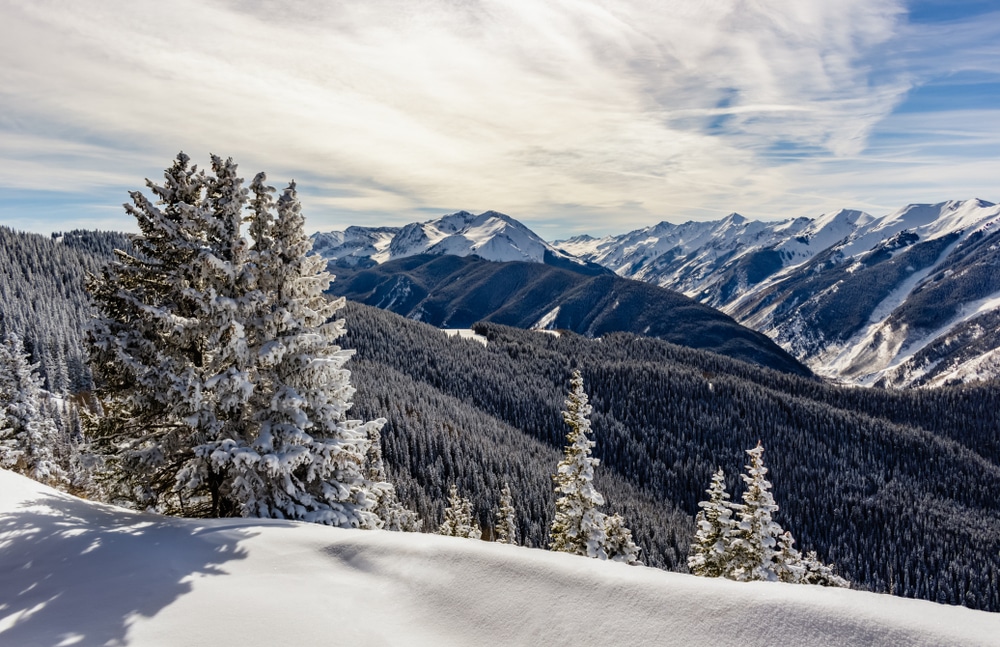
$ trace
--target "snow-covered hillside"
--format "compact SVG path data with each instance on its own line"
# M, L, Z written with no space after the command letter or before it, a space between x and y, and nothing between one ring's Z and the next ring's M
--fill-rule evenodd
M186 645L190 646L357 645L457 646L480 645L630 645L796 646L889 645L922 646L995 645L1000 629L1000 615L858 591L773 583L742 583L702 578L530 549L431 535L346 530L289 522L239 519L185 520L137 513L75 499L7 471L0 471L0 644L27 647L38 645Z
M778 221L751 221L734 212L722 220L700 222L690 221L677 225L668 222L620 235L597 239L584 236L552 243L557 247L582 258L608 267L621 276L638 279L680 291L715 307L722 307L754 289L758 284L787 267L800 265L874 220L870 215L855 210L841 210L812 219L803 217Z
M469 256L473 254L490 261L519 261L555 264L564 263L583 265L579 260L547 243L520 222L502 213L490 211L475 215L465 210L421 223L412 223L400 228L380 227L375 228L351 227L342 232L328 232L313 234L314 250L329 260L382 263L391 260L421 254Z
M753 289L724 304L722 309L744 324L767 334L821 375L855 383L894 386L929 385L999 376L995 360L989 358L1000 345L996 322L1000 312L1000 207L988 202L971 200L930 205L912 205L883 217L870 220L810 260L778 271Z
M565 251L613 269L617 274L675 289L726 312L745 325L768 335L820 375L855 383L900 386L947 383L1000 376L996 351L1000 344L994 320L1000 318L1000 273L991 269L1000 266L1000 206L979 200L911 205L881 217L847 209L813 219L803 218L774 222L752 222L734 214L718 221L660 225L602 239L584 237L553 243Z

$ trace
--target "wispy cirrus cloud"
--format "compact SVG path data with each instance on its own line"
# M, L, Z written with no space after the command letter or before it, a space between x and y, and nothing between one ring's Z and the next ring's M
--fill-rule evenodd
M875 185L892 163L865 156L910 89L937 69L934 56L905 40L914 34L901 2L790 0L737 1L435 0L420 3L380 0L358 3L237 2L180 0L169 3L115 0L98 3L0 1L0 218L4 193L32 191L37 200L17 203L45 215L44 192L61 192L95 205L120 204L145 176L157 177L178 149L206 162L209 152L234 156L248 175L263 168L276 183L295 177L304 192L310 228L321 229L368 223L400 223L459 208L504 210L553 236L580 231L619 231L664 218L717 217L733 210L760 217L781 217L888 199ZM857 179L842 168L861 159L869 173ZM953 65L962 67L963 54L956 48Z

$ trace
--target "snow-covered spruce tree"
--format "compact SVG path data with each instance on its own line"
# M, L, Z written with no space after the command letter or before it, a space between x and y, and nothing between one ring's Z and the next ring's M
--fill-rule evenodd
M732 516L733 511L740 507L730 501L730 495L725 488L725 474L720 467L712 478L711 484L707 492L710 499L697 503L701 509L696 518L696 532L690 547L688 566L691 572L696 575L710 577L719 577L726 574L729 557L729 546L736 523Z
M449 492L448 505L444 512L444 521L439 528L437 534L451 536L475 539L481 539L481 530L478 524L473 518L471 501L458 495L457 486L451 485Z
M608 559L632 565L641 565L639 558L641 549L633 542L631 530L625 524L623 517L618 513L604 516L604 527L605 537L603 549Z
M155 203L136 190L126 210L137 219L141 234L133 238L134 254L118 253L118 259L88 285L100 313L91 332L91 358L105 412L90 429L96 446L108 457L108 482L120 498L165 512L202 516L258 516L296 519L349 527L378 527L382 524L372 511L378 498L372 491L388 487L365 479L364 464L370 427L382 425L381 419L363 425L346 417L353 391L343 364L351 355L332 343L343 331L343 322L332 319L342 302L328 302L322 294L331 279L321 259L311 255L293 184L275 205L262 174L255 178L249 216L245 213L248 195L232 161L212 156L212 174L197 170L181 152L161 185L146 183L157 199ZM255 238L252 244L240 232L247 219Z
M742 497L743 504L739 511L739 517L729 549L731 556L726 576L739 581L778 580L777 567L780 555L778 541L785 531L773 519L771 515L779 509L770 491L772 486L766 477L767 470L762 461L763 447L759 442L755 448L747 451L751 463L745 466L747 472L741 476L746 487Z
M193 455L193 448L216 432L206 417L212 406L203 401L204 382L210 376L208 364L219 339L201 323L201 311L210 305L204 302L214 278L207 271L215 266L205 260L219 258L207 243L208 214L203 197L207 181L204 173L189 165L189 157L180 153L160 186L146 181L158 201L154 203L139 191L129 193L135 203L124 207L137 221L141 234L133 238L134 254L117 251L117 261L105 268L100 277L91 277L88 287L99 313L89 334L91 361L104 416L89 418L89 434L96 450L105 455L108 469L102 482L109 495L119 497L140 507L156 507L165 512L207 513L203 505L192 507L192 497L207 494L207 487L195 493L174 489L177 473ZM212 495L211 512L220 513L218 486Z
M209 471L231 475L233 496L239 503L243 515L300 519L337 526L371 528L383 526L375 511L380 499L394 496L391 485L369 479L364 465L372 431L382 427L382 418L365 424L346 419L353 391L349 372L342 367L354 352L342 350L332 342L344 333L343 321L332 318L345 301L330 301L323 295L332 278L320 257L309 254L312 244L304 232L304 222L293 182L277 200L275 221L265 224L269 211L255 212L251 217L252 228L261 233L261 243L251 249L248 257L254 270L255 295L262 295L262 308L244 323L258 373L254 384L249 387L239 364L229 369L219 382L230 402L242 403L241 394L248 388L254 388L249 400L251 415L250 436L241 439L227 434L198 448L196 454L210 465ZM254 207L262 209L270 190L262 173L253 181Z
M721 576L740 581L761 580L849 587L849 582L833 573L832 567L821 563L813 551L804 558L794 546L795 541L792 535L773 520L772 514L779 509L770 491L771 485L766 476L768 471L762 461L763 447L759 442L757 447L747 451L751 458L742 478L746 486L742 504L730 503L725 487L723 470L719 469L714 475L708 492L710 500L699 502L701 509L696 518L697 531L690 547L689 568L696 575L716 577ZM733 511L738 512L738 520L732 518Z
M784 531L778 538L777 552L774 569L779 581L790 583L802 583L806 569L800 553L794 546L795 540L789 531Z
M583 378L578 370L573 372L563 417L570 430L567 436L568 443L564 450L564 458L558 465L557 472L553 477L556 484L556 514L550 530L550 546L552 550L596 558L636 564L639 549L631 539L631 533L618 515L609 522L609 517L597 508L604 504L604 498L593 485L593 471L600 461L590 456L591 448L596 444L589 439L591 406L583 386Z
M499 543L518 545L517 536L516 514L512 499L512 494L508 483L505 482L501 491L500 506L496 514L495 539Z
M38 364L31 364L20 335L8 332L0 346L0 426L0 467L13 470L48 485L63 487L69 480L64 464L69 461L69 441L60 431L54 420L46 412L43 400L42 379L37 375Z
M833 565L827 565L821 561L815 551L809 551L802 559L800 564L802 570L799 581L805 584L809 584L847 588L851 585L850 581L836 574L833 569Z
M381 486L371 488L378 500L373 512L383 521L383 529L392 531L413 532L421 532L423 528L423 522L415 512L405 508L398 498L394 488L389 485L381 450L381 431L378 425L368 425L368 436L369 446L366 460L368 480L372 483Z

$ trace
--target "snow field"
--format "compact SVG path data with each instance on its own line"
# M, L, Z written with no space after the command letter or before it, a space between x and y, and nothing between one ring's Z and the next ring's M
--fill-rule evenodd
M143 514L75 499L7 471L0 471L0 644L27 647L38 645L186 645L190 646L357 645L455 646L488 645L690 645L739 646L902 645L915 647L998 644L1000 615L857 591L775 583L743 583L678 574L532 549L433 535L347 530L293 522L241 519L189 520Z

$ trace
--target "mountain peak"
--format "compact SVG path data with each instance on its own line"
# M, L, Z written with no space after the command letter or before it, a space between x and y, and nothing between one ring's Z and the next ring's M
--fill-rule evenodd
M330 261L351 257L369 256L375 263L421 254L465 256L475 254L487 260L500 261L525 261L550 264L571 262L582 266L586 263L546 242L522 223L508 215L494 210L489 210L477 215L463 210L426 222L412 223L400 228L379 228L351 227L344 232L317 233L313 241L322 242L315 250Z

